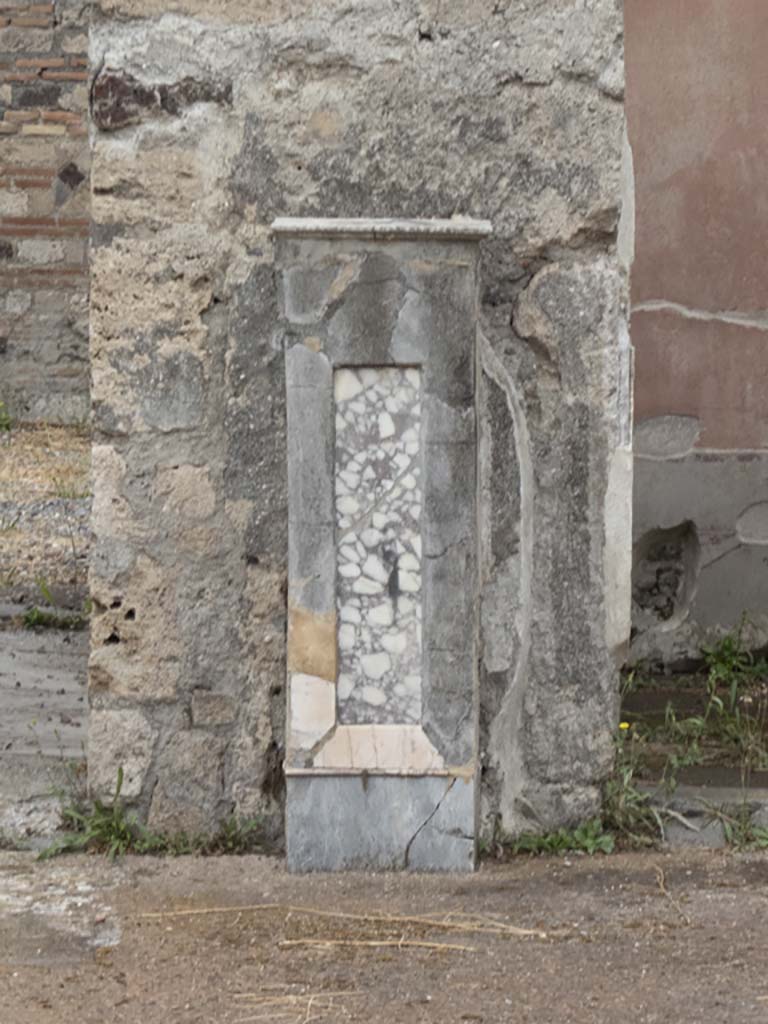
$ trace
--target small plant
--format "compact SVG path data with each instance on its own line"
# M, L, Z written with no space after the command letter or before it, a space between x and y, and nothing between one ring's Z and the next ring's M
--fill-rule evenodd
M614 765L612 774L604 785L602 821L604 829L613 833L629 846L652 846L663 836L662 819L657 809L652 805L650 795L639 788L638 777L641 767L645 738L626 723L622 722L615 743Z
M23 626L28 629L45 629L80 630L86 628L91 609L91 602L88 598L84 604L82 612L76 612L66 615L32 606L27 610L22 618ZM56 602L50 587L44 578L38 577L36 583L44 602L51 608L55 608Z
M153 832L139 822L135 815L127 812L121 797L124 775L121 766L118 771L114 797L110 805L95 798L90 804L79 793L61 808L62 821L66 831L63 836L41 852L40 859L46 859L70 852L96 851L105 854L111 859L130 853L168 856L229 854L241 854L266 849L263 824L259 819L241 819L234 815L226 819L218 831L210 836L191 836L183 832L166 835Z
M598 818L586 822L577 828L572 830L562 828L550 833L542 834L523 834L511 843L511 848L514 853L555 854L570 852L581 852L591 855L598 853L609 854L613 852L615 845L614 836L609 832L604 831L602 821Z
M0 401L0 432L10 432L13 424L4 402Z
M69 615L63 615L43 610L34 605L24 613L22 620L24 627L28 629L48 629L71 630L80 630L85 628L87 624L87 617L77 613Z
M89 497L91 493L88 487L78 486L62 474L54 474L52 478L52 490L53 496L59 498L67 500L76 500Z
M223 823L217 833L204 843L201 852L209 854L217 853L231 855L239 855L249 853L264 847L264 822L259 819L241 819L234 815L230 815Z
M754 824L750 807L745 800L735 814L720 813L725 838L728 845L740 850L749 849L768 849L768 828Z
M88 850L103 852L111 859L124 854L135 845L141 827L134 818L127 815L120 797L123 783L123 767L118 768L116 789L111 807L96 799L91 807L86 809L75 805L69 805L62 808L62 821L69 830L65 835L40 853L40 859L47 859L65 852L76 852Z

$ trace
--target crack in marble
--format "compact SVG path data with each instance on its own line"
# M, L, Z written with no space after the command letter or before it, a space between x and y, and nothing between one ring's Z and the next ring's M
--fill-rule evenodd
M429 815L414 833L409 840L405 848L403 865L406 870L409 865L409 860L411 848L418 835L425 829L434 818L453 787L457 781L454 777L449 783L444 792Z

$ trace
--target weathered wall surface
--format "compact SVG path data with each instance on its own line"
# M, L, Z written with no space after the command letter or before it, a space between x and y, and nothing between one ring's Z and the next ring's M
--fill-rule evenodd
M91 779L97 790L112 786L119 763L126 767L126 790L158 828L206 828L231 809L279 820L284 727L286 528L285 379L269 224L277 216L488 217L496 232L483 249L479 371L481 459L481 704L484 815L510 829L574 821L594 810L609 762L617 696L615 656L620 658L626 629L623 574L629 463L628 346L623 332L625 270L617 260L623 108L621 5L611 0L324 2L103 0L95 6L91 40L93 129L92 344L95 445Z
M681 0L627 0L625 7L627 46L627 117L634 158L637 211L637 256L632 275L632 340L636 351L635 510L635 656L675 662L696 654L708 631L735 626L745 610L756 625L751 642L768 641L768 571L764 557L768 540L768 359L764 251L768 217L764 176L768 145L764 114L768 96L764 43L768 33L768 8L758 0L733 5L704 0L691 17L691 5Z
M88 70L88 4L82 0L35 3L0 2L0 293L0 399L15 419L81 422L88 414L88 366L87 249L89 218Z

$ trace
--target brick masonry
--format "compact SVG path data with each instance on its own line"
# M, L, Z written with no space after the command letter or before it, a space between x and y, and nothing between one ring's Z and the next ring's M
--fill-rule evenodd
M88 141L88 5L80 0L57 0L51 3L9 3L0 0L0 398L16 420L83 421L89 410L88 311L88 256L90 155Z

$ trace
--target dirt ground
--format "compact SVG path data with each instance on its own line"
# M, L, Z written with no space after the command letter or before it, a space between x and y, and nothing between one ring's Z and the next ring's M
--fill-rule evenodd
M523 1024L605 1024L624 1021L652 1024L743 1024L768 1021L768 857L692 850L673 854L624 854L605 858L527 859L485 866L474 876L339 875L289 876L280 860L260 857L162 860L130 857L112 866L100 857L75 857L40 863L21 853L0 853L0 1021L4 1024L162 1024L234 1024L238 1022L412 1024L473 1022Z

